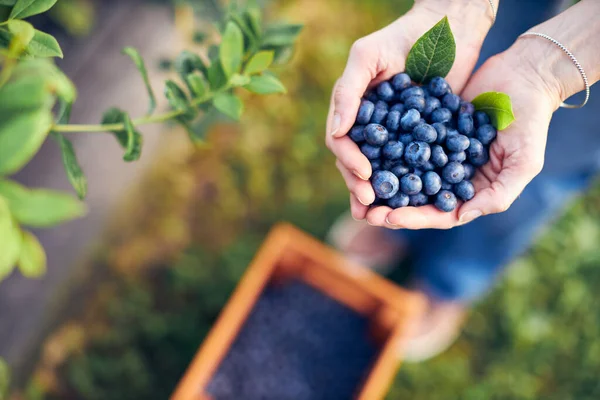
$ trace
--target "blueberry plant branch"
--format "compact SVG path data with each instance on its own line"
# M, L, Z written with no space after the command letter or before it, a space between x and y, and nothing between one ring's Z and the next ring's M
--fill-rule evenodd
M202 142L207 124L219 118L238 120L242 116L244 104L236 92L243 89L259 95L285 93L286 89L272 71L272 67L285 63L291 54L302 26L293 24L272 24L264 26L260 9L250 5L242 6L233 0L228 9L219 9L216 23L220 44L208 46L206 58L187 50L180 53L172 63L179 79L165 81L163 92L171 109L162 113L156 113L157 102L143 58L135 48L125 47L123 54L131 58L143 79L149 100L146 115L133 118L126 111L116 108L107 109L98 124L69 124L71 109L78 95L75 86L51 60L56 57L64 57L60 46L54 37L37 29L25 19L50 10L58 0L0 0L0 280L8 276L17 265L23 275L34 278L44 273L47 258L40 243L25 227L42 228L51 227L83 215L86 209L81 201L86 196L88 184L74 147L67 134L111 133L124 150L123 158L127 163L139 160L143 149L143 135L138 129L144 125L171 121L182 124L194 144ZM68 194L51 190L27 188L8 178L28 164L49 137L59 146L66 175L80 200Z

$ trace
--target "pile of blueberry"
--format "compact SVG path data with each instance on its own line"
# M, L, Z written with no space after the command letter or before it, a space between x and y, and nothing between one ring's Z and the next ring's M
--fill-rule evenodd
M458 95L454 94L446 80L440 77L433 78L427 86L414 85L407 73L400 73L388 81L382 82L372 91L366 93L359 109L355 124L349 133L350 138L359 146L361 151L370 161L373 172L371 180L376 196L375 205L386 205L392 208L433 204L440 210L447 212L453 211L457 206L458 200L467 201L474 197L475 191L470 179L474 176L476 169L489 161L489 147L497 135L496 129L491 125L489 116L483 112L474 110L473 104L462 100Z
M270 285L264 291L208 386L206 391L216 400L259 400L280 400L284 399L305 400L347 400L353 398L378 351L368 337L369 324L367 319L308 285L298 281L292 281L282 286Z

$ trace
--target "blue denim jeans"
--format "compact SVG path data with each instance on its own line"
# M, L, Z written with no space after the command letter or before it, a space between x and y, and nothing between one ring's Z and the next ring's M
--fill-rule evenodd
M441 299L468 302L475 300L487 291L506 265L530 246L540 231L560 213L571 199L583 191L590 185L598 170L600 155L600 94L593 90L591 101L585 108L578 110L560 110L555 113L550 127L544 168L506 212L481 218L467 225L446 231L432 230L395 233L410 242L414 255L414 276L431 295ZM558 11L552 1L526 0L503 0L498 15L498 19L484 45L480 62L508 48L520 34L535 25L549 18Z

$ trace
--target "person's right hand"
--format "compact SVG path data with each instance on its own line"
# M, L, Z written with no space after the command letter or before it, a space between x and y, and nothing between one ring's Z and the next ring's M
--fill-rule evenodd
M352 216L356 219L364 219L371 203L375 200L375 194L369 181L372 172L370 163L360 151L357 145L346 135L354 124L362 96L367 89L404 71L406 58L413 44L427 31L447 15L456 41L456 58L452 69L446 78L455 93L460 93L470 76L478 58L482 43L492 23L492 10L485 0L460 0L456 1L436 0L421 0L405 15L383 29L356 41L352 47L344 73L334 86L327 123L326 144L337 158L336 164L346 182L349 191Z

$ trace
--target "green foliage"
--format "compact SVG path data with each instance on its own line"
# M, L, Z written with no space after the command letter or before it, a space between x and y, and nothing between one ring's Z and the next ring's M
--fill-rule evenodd
M21 248L21 241L22 237L17 225L13 219L7 202L0 196L0 236L2 239L2 250L0 253L0 279L5 277L11 273L19 257Z
M477 110L486 112L490 117L492 124L499 130L505 130L515 119L510 96L504 93L498 92L488 92L480 94L472 102L476 109Z
M274 57L274 51L260 51L253 56L248 63L244 71L245 75L251 75L263 72L272 64Z
M456 46L453 34L449 24L448 18L445 17L416 41L411 49L407 57L406 64L406 71L413 80L421 84L426 83L432 78L438 76L445 77L451 69L454 62L456 51Z
M137 49L130 47L126 47L123 51L123 53L131 57L135 64L142 77L148 93L149 97L149 107L148 114L151 115L154 111L156 107L156 99L149 80L147 70L143 59L137 50Z
M242 32L237 24L230 21L227 25L226 29L224 33L221 45L219 49L219 55L223 69L223 70L228 78L232 76L235 73L239 72L241 66L244 49Z
M0 399L4 399L8 394L9 385L10 381L10 372L8 366L4 360L0 357Z
M18 0L14 5L9 18L12 19L21 19L25 18L48 11L58 0Z
M102 123L107 125L120 124L124 127L120 129L111 130L117 139L120 145L125 149L125 153L123 157L124 161L129 162L138 160L141 155L141 151L143 139L140 133L136 131L129 115L125 112L116 108L110 108L103 116Z
M284 85L274 76L269 74L265 74L261 75L252 77L249 84L246 85L245 88L254 93L261 94L286 93L286 89Z
M30 278L36 278L42 276L46 271L46 255L42 246L34 235L29 232L23 232L20 255L18 261L19 269L24 276Z
M230 94L222 93L217 95L214 99L213 103L216 109L220 111L231 118L235 120L239 120L243 111L243 104L241 100L237 96Z

